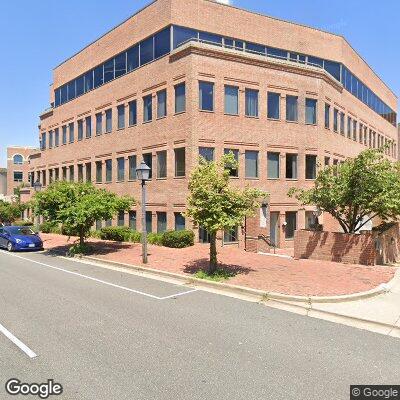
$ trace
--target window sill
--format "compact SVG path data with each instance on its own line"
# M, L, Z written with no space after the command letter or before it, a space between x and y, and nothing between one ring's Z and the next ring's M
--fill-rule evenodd
M239 117L240 115L239 114L235 114L227 113L225 111L224 115L226 116L235 117Z
M245 118L254 119L260 119L260 117L258 116L253 116L245 115Z
M295 124L299 124L299 121L297 121L285 120L285 122Z
M177 180L181 179L185 179L186 177L186 175L182 176L175 176L174 179L179 179Z
M305 182L306 181L312 182L316 180L316 178L305 178Z
M317 123L309 123L305 122L305 125L308 126L318 126Z
M157 177L156 180L159 181L163 181L167 180L167 177Z
M246 180L258 180L261 178L257 177L245 177Z
M207 110L199 109L198 111L200 112L213 114L216 112L213 110Z
M150 119L152 120L144 121L143 120L142 124L148 124L152 122L154 120Z
M179 115L187 113L186 112L186 110L178 112L176 112L174 114L174 116L178 116Z
M287 182L288 181L298 181L298 178L285 178Z
M130 125L127 127L132 128L137 126L137 123L135 124Z
M156 119L157 121L160 120L166 119L167 117L167 115L161 117L157 117Z
M137 179L129 179L128 182L137 182Z
M117 180L116 183L125 183L125 180ZM109 183L111 183L110 181Z
M233 241L235 242L223 242L224 247L225 246L236 245L236 246L240 244L239 243L238 241Z
M267 180L276 181L280 180L280 177L274 178L267 177Z
M280 122L282 120L280 118L276 118L268 117L266 118L270 121Z
M116 131L120 131L125 130L125 127L121 127L116 129L118 130Z

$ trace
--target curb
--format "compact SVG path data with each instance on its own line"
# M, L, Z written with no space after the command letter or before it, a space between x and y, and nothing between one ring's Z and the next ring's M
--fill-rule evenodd
M250 288L242 286L229 284L221 282L215 282L157 269L107 260L102 259L90 256L74 256L77 258L103 264L126 268L142 273L174 279L184 284L191 284L200 287L205 287L236 294L248 295L254 297L259 297L259 301L274 300L285 302L307 303L310 307L312 304L325 303L336 303L354 301L374 297L389 292L397 275L387 284L381 284L377 287L368 291L346 295L330 296L302 296L290 295L274 292L267 292L262 290ZM399 272L399 279L400 277L400 269Z

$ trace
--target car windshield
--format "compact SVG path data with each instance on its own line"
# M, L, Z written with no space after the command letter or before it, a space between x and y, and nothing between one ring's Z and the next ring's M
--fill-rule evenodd
M7 232L12 235L13 235L32 236L36 234L34 232L31 228L27 227L10 227L6 228L6 232Z

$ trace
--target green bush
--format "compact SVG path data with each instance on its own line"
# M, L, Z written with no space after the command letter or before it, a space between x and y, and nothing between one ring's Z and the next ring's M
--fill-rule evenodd
M148 233L147 238L148 243L150 244L157 245L161 246L162 244L163 234L161 233Z
M79 236L79 232L76 230L72 229L69 227L65 225L62 225L60 231L62 235L69 236Z
M18 220L20 221L14 221L12 225L15 226L23 226L21 227L28 226L33 226L33 222L31 221L24 221Z
M166 247L175 248L180 248L189 247L194 245L194 232L190 230L184 230L180 231L167 231L163 233L162 240L162 245Z
M131 242L136 243L140 243L141 241L141 233L137 231L131 230L128 241Z
M100 239L100 234L101 234L100 230L91 230L89 234L89 237L94 238Z
M57 230L59 230L58 225L57 223L49 221L44 221L40 226L40 231L43 233L58 233L54 231Z
M132 231L128 227L124 227L120 226L122 227L105 227L100 230L100 238L103 240L108 240L120 242L129 240Z

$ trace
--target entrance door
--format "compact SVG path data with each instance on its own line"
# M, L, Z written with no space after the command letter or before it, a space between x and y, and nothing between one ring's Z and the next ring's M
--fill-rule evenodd
M279 212L271 212L270 215L270 237L271 245L278 247L279 243Z

